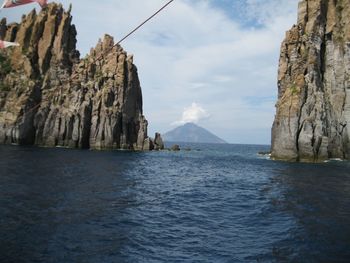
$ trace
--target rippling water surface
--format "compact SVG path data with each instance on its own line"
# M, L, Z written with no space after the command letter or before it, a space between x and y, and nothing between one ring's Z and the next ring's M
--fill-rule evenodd
M350 164L346 162L333 162L322 164L301 164L274 162L258 156L256 152L269 150L267 146L227 145L192 145L192 151L139 153L121 152L104 152L7 146L0 146L0 262L191 262L350 262Z

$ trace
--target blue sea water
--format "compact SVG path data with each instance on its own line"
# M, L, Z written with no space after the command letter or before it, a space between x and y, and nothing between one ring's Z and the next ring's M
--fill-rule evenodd
M350 162L333 162L318 164L304 164L276 162L257 155L257 151L267 151L269 146L235 145L199 145L191 145L192 151L139 153L114 151L109 152L8 146L0 146L0 262L133 262L350 262Z

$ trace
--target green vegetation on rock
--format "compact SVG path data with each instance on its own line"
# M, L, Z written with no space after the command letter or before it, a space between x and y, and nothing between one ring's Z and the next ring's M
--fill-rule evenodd
M11 64L7 57L5 55L1 54L0 55L0 74L1 78L4 78L7 74L11 72L12 69Z

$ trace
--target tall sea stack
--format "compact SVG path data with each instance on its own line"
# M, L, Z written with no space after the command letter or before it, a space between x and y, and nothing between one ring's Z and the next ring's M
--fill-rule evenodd
M350 4L349 0L304 0L299 3L298 22L287 32L286 37L282 44L279 66L278 79L278 101L276 105L277 110L272 130L272 158L295 161L307 161L316 162L331 158L350 159Z
M0 143L11 144L9 143L48 146L59 146L75 148L110 149L131 149L142 150L144 142L147 138L147 122L143 115L142 108L142 95L136 67L133 63L133 57L125 52L119 45L115 47L112 37L106 35L84 59L79 59L79 53L76 49L76 30L69 10L65 11L61 5L52 2L38 14L34 10L29 14L23 17L21 23L7 24L4 18L0 23L0 38L5 40L18 42L21 46L17 48L8 49L0 52Z

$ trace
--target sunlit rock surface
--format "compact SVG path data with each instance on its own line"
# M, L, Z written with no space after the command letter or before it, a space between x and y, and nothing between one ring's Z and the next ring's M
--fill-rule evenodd
M295 161L320 161L330 158L350 159L350 27L350 2L346 0L304 0L299 3L298 22L287 32L286 37L282 44L278 76L278 101L276 105L277 110L272 130L272 158Z
M143 150L145 141L149 149L149 140L147 136L147 123L142 110L142 95L136 67L133 63L133 57L129 55L119 46L114 46L113 38L107 35L97 45L84 59L79 59L79 53L76 49L76 37L77 33L69 10L65 11L61 5L52 3L38 14L34 10L22 18L21 23L7 24L4 18L0 23L0 35L4 40L18 42L22 47L0 51L0 143L31 144L46 146L59 146L77 148L108 149L126 149Z

